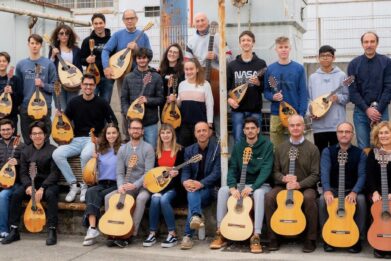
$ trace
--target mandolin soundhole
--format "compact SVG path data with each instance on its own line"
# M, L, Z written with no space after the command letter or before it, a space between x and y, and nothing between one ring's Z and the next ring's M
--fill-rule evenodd
M44 106L45 104L45 102L40 99L34 99L33 104L32 102L33 106Z
M140 104L136 104L135 107L135 108L139 113L143 113L143 109L141 105Z
M12 169L10 168L6 168L5 170L5 174L9 176L10 178L14 177L14 173Z
M170 116L175 119L178 119L179 117L179 115L174 111L170 111Z

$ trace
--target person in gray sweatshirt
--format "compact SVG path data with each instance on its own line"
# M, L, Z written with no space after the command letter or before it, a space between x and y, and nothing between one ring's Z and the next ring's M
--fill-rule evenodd
M314 141L320 152L326 147L338 143L335 126L346 120L346 105L348 101L349 94L348 87L344 86L333 95L330 97L330 101L333 103L329 111L322 117L318 118L311 113L311 107L310 112L313 120L312 122L312 126L314 134ZM335 90L339 87L343 85L343 82L346 78L346 74L339 68L332 63L335 61L335 49L327 44L319 48L319 62L320 68L314 73L310 75L308 83L309 95L311 101L323 95L328 94Z

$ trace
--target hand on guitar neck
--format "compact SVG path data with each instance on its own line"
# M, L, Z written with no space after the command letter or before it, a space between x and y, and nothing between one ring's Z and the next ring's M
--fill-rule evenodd
M241 192L237 189L236 188L232 188L230 189L230 193L235 199L239 200L241 197L244 198L250 195L253 191L254 190L250 187L245 187Z
M118 192L122 194L125 194L127 190L128 191L133 190L137 188L133 183L126 183L122 185L118 188Z

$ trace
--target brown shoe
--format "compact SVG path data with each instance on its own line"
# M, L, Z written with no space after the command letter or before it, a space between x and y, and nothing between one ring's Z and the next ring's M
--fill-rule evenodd
M251 253L261 253L263 252L262 247L260 243L260 239L259 235L253 235L250 240L250 249Z
M305 240L304 243L302 251L306 253L310 253L314 251L316 248L316 244L314 240Z
M225 246L227 242L226 242L224 237L221 234L219 230L216 233L215 237L214 238L209 247L211 248L209 249L219 249Z
M279 243L277 239L271 239L269 245L269 251L275 251L279 250L280 246L279 247Z
M202 218L201 217L197 215L193 215L190 220L190 228L193 230L197 230L201 227L204 226L204 222Z
M188 250L192 248L193 246L193 242L190 236L186 235L187 236L184 236L181 243L181 247L179 247L183 250Z

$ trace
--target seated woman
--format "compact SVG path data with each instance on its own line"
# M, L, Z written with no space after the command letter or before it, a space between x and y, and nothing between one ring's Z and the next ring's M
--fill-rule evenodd
M162 247L167 248L177 245L178 238L175 229L175 218L172 203L178 193L181 186L179 172L176 170L170 170L170 174L173 179L165 189L159 193L152 194L149 212L149 221L150 233L146 240L143 242L143 246L150 247L156 243L156 234L158 230L158 225L161 213L163 214L168 230L168 235L165 241L161 245ZM175 167L183 162L183 151L180 145L177 144L175 132L172 126L168 124L162 124L159 132L159 136L157 142L156 160L157 166Z
M100 209L104 202L104 196L117 189L116 176L116 171L117 153L121 145L121 138L119 129L114 123L109 123L103 130L99 140L98 153L93 156L98 158L99 181L97 185L92 187L88 188L86 195L86 208L83 219L83 224L88 228L87 233L84 239L83 246L89 246L96 243L96 239L100 234L97 228L97 224L100 217Z

